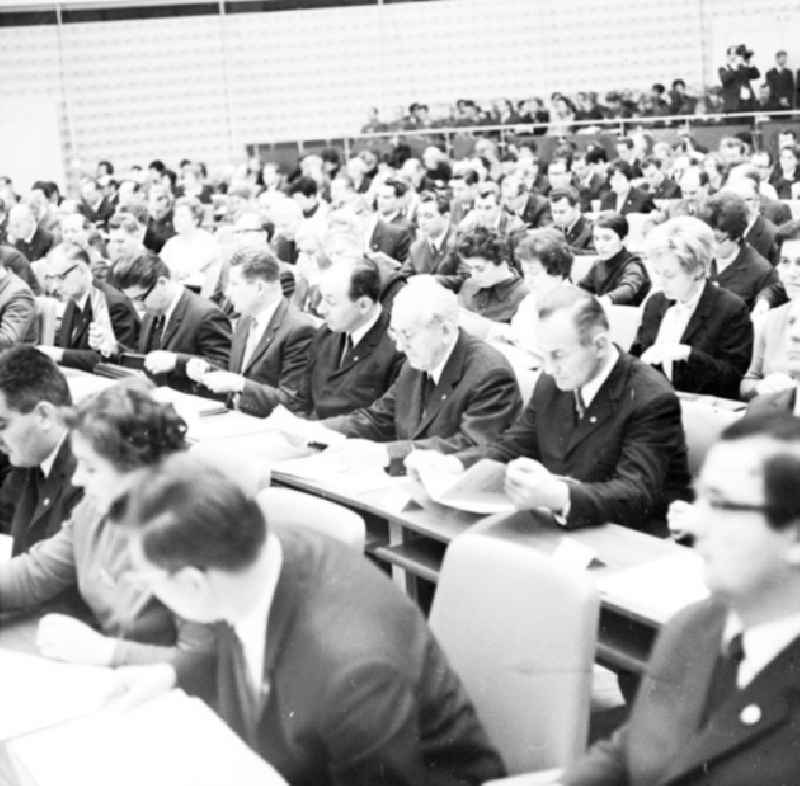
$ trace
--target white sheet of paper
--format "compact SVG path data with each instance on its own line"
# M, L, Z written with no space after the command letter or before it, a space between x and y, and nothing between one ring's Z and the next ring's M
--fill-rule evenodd
M516 509L505 493L504 488L506 465L490 459L482 459L467 470L457 475L446 475L433 471L426 471L424 467L420 468L420 479L425 490L434 501L447 506L473 513L487 514L512 512Z

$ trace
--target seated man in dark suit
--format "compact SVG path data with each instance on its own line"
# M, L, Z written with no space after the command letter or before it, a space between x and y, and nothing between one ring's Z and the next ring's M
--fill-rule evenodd
M69 518L72 510L82 496L82 488L74 487L71 481L75 466L67 430L63 423L59 410L72 404L66 380L53 361L32 347L21 346L0 353L0 420L2 424L2 450L7 455L12 468L0 489L0 528L12 536L12 556L27 552L33 544L54 535Z
M193 357L198 357L217 367L228 368L231 345L231 329L229 320L217 306L170 279L169 270L159 258L151 255L144 255L116 269L116 280L121 290L133 301L141 301L147 312L142 321L136 349L145 356L144 368L160 384L165 384L185 392L193 392L194 384L185 374L187 361Z
M70 246L52 259L50 271L55 279L57 291L66 304L59 329L55 338L55 346L42 346L41 350L63 365L91 371L97 363L118 353L120 346L135 346L138 337L139 321L132 303L125 294L103 282L93 281L88 253L78 246Z
M608 319L598 299L566 283L551 290L539 300L537 335L546 366L523 413L501 436L485 445L450 456L412 455L407 462L438 461L444 470L460 468L457 459L468 465L482 456L508 463L505 492L519 509L549 508L558 524L570 528L613 522L656 535L666 536L666 509L674 499L688 499L690 479L679 402L669 382L658 371L622 352L610 341Z
M646 238L646 256L662 288L647 300L637 336L629 352L662 371L678 391L713 395L733 399L738 398L742 378L749 366L753 347L753 327L746 304L735 294L707 280L714 247L713 233L705 223L695 218L685 216L670 220L652 230Z
M0 264L0 349L7 349L23 342L35 343L37 335L36 312L34 296L27 284L14 274L11 270Z
M730 425L709 452L699 479L697 508L689 524L705 566L705 580L712 597L684 609L665 625L657 640L628 721L609 740L598 743L559 780L566 786L601 786L661 784L665 786L742 786L746 784L792 784L800 782L800 762L795 751L800 728L800 708L790 699L797 691L797 663L800 656L800 625L797 612L800 578L797 556L797 532L800 525L800 420L787 415L746 417Z
M85 180L81 186L81 200L77 206L78 212L86 218L93 227L108 230L108 222L115 212L112 200L105 196L102 192L96 180L90 178Z
M269 249L246 249L233 253L228 274L228 295L235 311L240 314L233 337L228 369L215 368L205 359L193 358L187 362L187 375L216 394L230 394L232 406L252 415L266 418L278 403L296 412L301 406L299 391L303 384L309 344L314 333L314 324L310 317L298 310L283 297L280 279L280 262Z
M760 197L758 187L758 173L751 168L740 175L735 177L730 177L723 192L734 194L742 198L746 205L748 212L748 225L744 235L745 241L760 255L773 265L777 265L779 254L778 245L776 241L776 228L769 219L763 217L760 212Z
M458 328L458 297L428 276L414 276L397 296L392 315L391 330L399 349L405 351L407 359L394 385L370 406L345 415L325 420L325 425L348 436L388 443L389 459L403 458L415 447L430 447L450 452L490 441L509 425L521 408L521 400L515 376L508 362L500 352Z
M152 592L181 617L205 623L218 622L216 673L161 664L145 668L150 683L204 683L214 687L216 710L236 733L290 783L335 786L370 784L457 786L482 783L503 773L502 761L489 743L467 694L417 608L364 557L345 545L305 528L285 528L234 480L193 455L174 456L143 479L114 512L131 534L133 560Z
M49 252L53 245L53 236L38 227L36 217L30 206L24 203L13 205L9 212L7 232L9 239L13 238L15 248L23 254L30 263L42 258Z
M486 182L481 184L475 200L475 206L458 225L458 232L471 232L477 228L481 228L495 233L505 240L525 233L527 227L525 223L516 212L507 210L505 205L501 201L501 195L497 186L491 182ZM519 188L524 188L522 182L518 180Z
M327 323L316 332L308 351L301 410L314 420L345 414L369 405L384 394L394 382L405 359L388 333L390 313L379 305L380 275L376 262L363 260L338 262L322 273L319 284L321 297L319 310Z
M702 208L709 195L709 174L698 166L689 166L683 173L679 181L681 196L680 201L669 206L667 213L667 218L672 218L686 215L691 216L699 216Z
M444 286L458 292L465 278L460 270L459 260L454 248L455 233L450 224L449 201L444 197L431 193L424 193L416 212L419 235L410 248L408 257L400 271L407 277L418 274L431 274Z
M173 208L174 200L169 187L160 184L151 186L148 197L148 220L146 232L143 241L144 246L155 254L159 253L168 239L176 234L173 223Z
M573 187L562 189L555 189L550 192L551 211L554 225L563 232L570 249L577 254L594 252L593 241L593 225L591 221L582 215L579 194Z
M651 157L645 160L643 172L648 193L652 196L654 200L671 200L680 198L680 188L676 182L665 174L663 170L663 161L659 158Z
M744 237L748 224L748 209L743 199L736 194L724 192L709 199L698 216L708 223L714 232L716 244L711 280L736 294L745 301L749 310L766 309L778 304L781 289L775 268L749 245Z
M509 247L502 237L491 231L478 227L472 231L465 234L458 240L457 251L463 268L469 275L459 293L459 301L465 308L493 321L509 323L515 314L520 303L529 293L527 285L512 265Z
M608 158L606 150L599 145L587 151L584 160L586 170L579 175L577 188L580 196L582 212L594 211L594 202L599 206L606 194L610 193L607 174ZM573 159L573 171L576 163Z
M635 176L632 166L623 161L616 161L610 165L608 172L611 192L602 197L600 203L601 211L609 210L624 215L631 213L650 213L656 209L652 195L641 189L632 186L632 182Z
M400 263L405 262L414 236L413 229L410 224L403 216L403 207L408 187L404 182L397 180L389 180L378 188L377 193L378 212L371 222L372 229L369 233L368 246L372 251L381 251Z

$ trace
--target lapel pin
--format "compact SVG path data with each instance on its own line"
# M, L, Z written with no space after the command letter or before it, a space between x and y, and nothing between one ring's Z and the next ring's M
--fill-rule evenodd
M762 715L760 707L755 704L749 704L741 710L739 718L743 724L749 726L757 724L761 719Z
M441 400L445 400L446 398L446 394L442 394L441 399Z
M357 362L359 360L359 356L354 356L353 358L353 362Z
M589 420L593 425L596 421L596 417L594 416L590 416Z

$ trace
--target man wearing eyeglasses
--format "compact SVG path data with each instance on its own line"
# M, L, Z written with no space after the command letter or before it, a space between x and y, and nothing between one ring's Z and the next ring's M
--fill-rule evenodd
M726 786L800 784L798 674L800 659L800 505L800 419L787 414L746 417L729 426L709 452L700 475L690 527L703 563L710 598L687 607L666 624L655 646L629 720L611 739L597 744L560 781L569 786L670 784Z
M93 280L88 252L78 246L67 246L59 253L53 255L49 272L53 279L55 288L66 305L54 346L41 346L40 350L60 364L91 371L102 358L110 358L118 353L120 345L130 346L135 344L138 335L139 321L132 303L123 293L106 283Z

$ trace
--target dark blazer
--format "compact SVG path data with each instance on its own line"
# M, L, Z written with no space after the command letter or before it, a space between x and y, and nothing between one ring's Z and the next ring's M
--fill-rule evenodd
M550 204L549 200L545 197L535 193L531 193L526 202L520 217L527 227L532 228L536 228L548 226L552 224L552 218Z
M760 212L763 217L771 222L776 227L787 222L792 220L791 208L784 202L778 199L771 199L762 195L760 199Z
M171 214L165 217L157 220L151 216L149 217L145 235L143 241L143 245L151 251L157 254L159 254L167 240L176 234L173 224Z
M793 413L795 408L797 392L796 387L774 393L764 394L756 396L750 401L747 408L746 415L759 414L767 414L771 412L786 412Z
M427 375L405 363L394 385L370 406L346 415L328 419L324 424L348 436L393 443L389 449L391 458L401 458L415 446L451 452L490 441L508 427L520 410L522 402L514 373L505 357L493 347L461 330L453 350L443 369L439 382L427 397L426 405L422 407L423 386Z
M89 326L93 319L91 300L91 295L87 300L87 307L85 313L79 314L75 302L71 299L67 302L59 329L55 337L55 346L63 348L62 365L90 371L102 360L102 355L89 347ZM130 299L117 289L103 282L94 281L93 286L102 291L105 297L115 337L120 344L127 347L136 346L139 329L139 319Z
M449 228L443 239L433 247L427 238L418 238L410 247L407 259L400 270L406 277L417 274L432 274L444 286L457 292L459 291L466 277L461 269L460 260L455 250L455 233Z
M760 73L759 69L745 65L741 65L735 69L724 67L718 69L721 85L721 92L723 100L723 113L733 113L748 110L755 99L750 81L759 77ZM748 96L746 100L741 99L741 88L746 89Z
M741 786L791 784L800 783L800 759L797 755L797 740L800 733L800 705L798 701L797 663L800 658L800 639L795 639L742 690L737 691L721 704L704 726L701 719L716 659L720 651L726 616L725 608L710 600L688 606L667 623L657 640L628 722L607 741L597 744L561 780L568 786L656 786Z
M657 209L656 208L652 195L645 191L636 187L632 187L629 192L620 212L623 216L629 213L649 213ZM600 210L609 210L617 212L617 196L615 192L610 191L601 197Z
M587 218L581 215L572 227L564 233L568 245L573 252L581 253L584 252L593 252L593 223Z
M35 479L35 468L12 467L0 489L0 500L8 505L2 505L2 509L11 511L10 519L2 527L12 536L12 556L27 552L32 545L55 534L70 517L72 510L83 496L83 489L71 485L76 463L71 449L68 435L57 452L50 472L39 489Z
M370 243L371 251L381 251L393 259L403 262L407 259L409 251L413 238L413 232L408 224L388 223L379 218L374 228Z
M598 259L579 283L580 287L597 296L609 295L613 304L639 306L649 292L651 284L647 271L640 257L623 248L609 260Z
M54 243L53 235L37 227L31 239L30 243L26 243L23 239L16 239L15 248L23 254L30 263L43 257L50 251Z
M279 403L294 411L299 411L298 391L302 387L309 346L315 331L314 324L311 318L286 301L282 299L244 369L242 361L252 321L250 317L240 317L233 336L229 366L229 371L242 374L246 379L244 389L238 398L238 408L251 415L266 417Z
M720 274L716 274L716 265L712 263L712 273L711 280L736 294L745 301L748 309L752 311L756 301L762 297L768 300L771 306L776 305L780 286L776 271L769 262L760 255L747 242L743 242L739 253L735 260Z
M41 291L40 285L26 257L14 247L6 245L0 245L0 263L8 268L28 285L34 295L39 295Z
M592 201L599 200L602 202L603 198L610 192L610 187L606 178L595 172L586 184L581 183L578 187L581 203L581 209L584 213L592 211Z
M186 362L193 357L199 357L220 368L228 368L231 346L231 329L229 320L216 305L188 290L184 290L163 330L160 348L178 354L176 370L165 375L161 374L155 377L157 384L166 385L185 392L193 392L194 385L185 375ZM138 351L145 354L153 326L154 314L147 314L143 320L139 336Z
M464 786L503 775L501 758L490 745L464 689L416 606L362 556L339 543L303 528L276 529L284 556L268 620L261 696L254 696L240 646L230 628L223 628L218 640L217 705L221 718L293 786L338 786L392 784L399 786Z
M93 209L85 200L81 200L77 207L77 211L87 219L93 226L107 230L109 219L113 216L115 209L113 202L107 197L103 197L97 208Z
M679 199L681 198L681 190L679 185L672 178L667 177L657 188L652 194L654 200Z
M316 419L327 418L348 413L371 404L388 390L394 382L405 360L405 355L398 351L394 342L388 335L389 314L383 310L378 320L340 366L340 361L344 338L342 333L332 331L326 326L319 328L309 347L300 407L301 411Z
M568 477L570 502L566 526L577 527L612 522L661 536L666 536L666 509L675 499L689 499L690 477L679 402L670 384L660 373L633 357L622 354L580 421L576 420L574 393L559 390L551 376L543 373L539 377L528 405L512 426L482 450L466 451L461 456L468 462L483 456L506 462L523 455L537 460L553 473Z
M706 281L703 292L682 336L680 343L690 345L691 352L687 361L673 363L673 384L676 390L713 395L733 399L738 398L741 380L750 365L753 343L753 328L749 312L744 302L731 292ZM672 304L661 292L656 292L648 299L637 335L630 352L637 357L655 343L663 317Z
M786 104L779 104L778 109L791 109L794 105L795 95L795 86L794 75L790 69L784 68L779 71L777 67L773 67L766 72L765 79L770 88L771 97L778 101L782 98L786 99Z
M779 252L775 237L776 227L767 219L759 215L756 219L750 231L746 234L745 239L755 250L759 254L766 259L773 265L777 264L779 256Z

